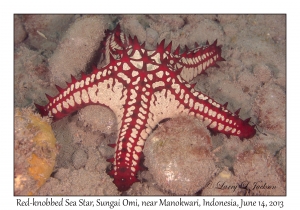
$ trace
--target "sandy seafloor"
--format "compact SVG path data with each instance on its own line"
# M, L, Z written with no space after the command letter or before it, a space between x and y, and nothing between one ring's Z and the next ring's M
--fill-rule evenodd
M228 183L239 183L246 181L252 183L260 181L277 187L273 190L259 190L239 189L235 191L201 187L193 195L285 195L286 150L286 15L15 15L14 92L14 107L33 107L33 103L44 105L48 102L45 93L53 96L57 94L55 84L66 87L64 81L70 81L70 74L77 76L82 71L90 71L91 65L103 66L105 62L99 63L101 56L99 52L100 43L104 36L104 29L113 29L118 21L126 35L137 36L140 42L146 42L146 48L152 49L164 38L166 44L173 41L173 51L177 45L193 47L195 42L205 44L207 40L211 43L217 39L218 45L222 45L222 56L226 61L218 62L220 68L209 68L206 73L197 77L191 82L196 82L196 88L222 104L228 101L228 110L234 111L241 107L240 118L245 119L251 117L251 124L257 124L257 136L242 142L236 137L227 138L223 133L212 136L212 150L217 160L215 164L217 169L211 176L210 183L214 183L223 178L221 171L231 174ZM110 177L106 173L106 168L110 165L105 160L113 155L113 150L106 145L116 140L116 124L114 115L109 109L98 106L90 106L52 124L59 149L55 169L48 181L35 195L176 195L176 189L168 190L156 182L150 170L140 173L141 183L136 183L127 191L122 193L118 192ZM195 165L190 165L195 170L202 170ZM254 173L249 171L261 170ZM234 171L239 169L244 172Z

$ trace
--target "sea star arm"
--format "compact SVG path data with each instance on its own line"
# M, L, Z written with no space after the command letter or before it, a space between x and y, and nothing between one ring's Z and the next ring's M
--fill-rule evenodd
M56 97L52 97L46 94L49 101L48 105L42 106L35 104L42 116L47 116L53 119L54 122L88 105L98 104L99 105L104 105L110 108L116 115L118 121L119 123L123 115L124 109L123 107L125 103L126 99L126 94L127 90L124 86L124 81L120 78L114 77L115 71L118 65L121 65L121 63L113 63L107 65L100 69L94 67L93 71L89 76L82 72L81 79L77 80L72 75L72 79L71 83L67 83L67 87L64 89L57 86L59 92ZM119 103L115 103L116 100Z
M210 46L208 42L207 41L206 46L199 47L199 46L191 50L190 51L187 47L184 53L180 55L180 60L176 63L176 67L177 69L181 69L181 73L180 74L183 79L188 82L189 82L193 79L198 75L202 73L207 69L210 67L218 67L220 66L216 63L219 61L225 61L225 59L221 57L221 45L217 46L217 40L215 40Z
M226 107L226 105L222 105L217 102L208 96L194 89L193 86L182 80L181 76L177 76L175 72L164 68L162 79L161 87L156 87L162 91L156 91L153 95L151 102L154 104L150 106L150 113L154 116L155 120L150 124L154 125L166 118L171 118L177 115L188 114L203 120L204 123L210 130L223 133L228 136L232 135L237 136L241 139L253 137L256 133L254 126L248 125L249 119L243 120L239 118L238 111L234 113L230 112Z

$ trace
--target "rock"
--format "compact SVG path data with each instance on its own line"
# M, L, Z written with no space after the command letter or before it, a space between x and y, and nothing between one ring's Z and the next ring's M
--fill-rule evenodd
M258 64L254 66L253 71L254 74L258 81L263 82L261 83L265 83L269 81L270 81L270 80L272 76L272 71L269 66L268 66L264 64Z
M262 128L266 129L270 133L278 135L280 138L285 139L285 135L286 131L285 127L286 123L286 95L284 91L277 85L271 82L269 82L261 88L258 95L255 99L255 101L253 109L255 110L256 114L259 118L260 123L259 124Z
M243 183L247 195L282 195L280 196L286 195L285 187L286 183L285 179L285 175L283 171L275 159L263 146L258 146L253 150L243 152L237 155L235 163L233 167L235 175L239 178L239 183Z
M165 191L169 191L174 194L179 195L192 195L204 187L209 180L214 176L215 168L216 170L211 149L211 138L207 129L200 120L193 117L179 117L162 124L150 135L145 144L144 152L145 156L145 163L157 184Z
M21 18L17 15L14 15L14 44L16 45L22 42L27 36L27 32L26 32L22 23L22 22Z
M78 150L74 152L72 157L73 165L75 169L79 169L85 166L85 165L87 161L88 157L85 151L81 149L78 149Z
M89 127L93 131L99 131L106 134L110 134L117 131L116 118L114 113L108 108L103 106L96 105L86 106L85 108L80 110L79 115L79 120L84 123L82 124L85 126Z
M24 108L22 109L17 108L15 111L15 116L14 151L14 195L35 195L37 191L47 180L50 176L53 170L57 153L56 142L52 129L49 123L50 122L49 118L41 118L40 115L34 113L33 110Z
M81 71L85 71L86 64L90 62L96 51L99 47L101 42L104 37L104 32L107 27L107 16L85 16L76 20L69 28L60 42L53 55L49 61L49 66L53 76L53 80L55 84L61 85L65 85L65 81L70 81L70 75L77 75Z
M69 25L73 19L74 15L22 15L25 28L28 34L28 38L25 42L32 47L38 49L42 49L53 50L57 47L57 42L67 29Z
M232 174L233 173L226 168L222 171L204 188L201 194L203 196L224 196L234 196L239 195L239 194L241 190L239 186L238 179L237 177Z

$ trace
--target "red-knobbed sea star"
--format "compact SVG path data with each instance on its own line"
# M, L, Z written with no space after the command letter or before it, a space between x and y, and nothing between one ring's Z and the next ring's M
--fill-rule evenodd
M248 125L249 119L241 120L238 116L238 112L232 114L225 105L221 105L209 97L196 90L188 82L211 66L218 66L216 62L224 60L221 56L221 48L216 41L212 44L201 47L197 46L191 50L187 48L183 53L179 53L179 47L172 53L171 48L171 42L165 49L163 40L153 51L145 49L144 44L140 45L136 37L132 38L126 38L119 25L112 31L106 31L106 37L103 43L105 56L109 64L99 69L95 67L91 74L87 75L83 73L81 79L77 80L73 77L67 88L63 89L57 86L59 93L56 97L47 96L50 102L44 106L37 106L43 116L49 116L55 121L60 119L79 109L91 104L107 105L116 114L118 125L118 136L117 143L112 145L115 149L114 157L108 160L114 165L109 174L114 177L114 182L120 191L126 191L133 183L138 181L137 174L141 168L140 161L144 144L151 131L161 120L184 114L200 118L210 130L240 137L241 139L253 137L256 133L254 126Z

